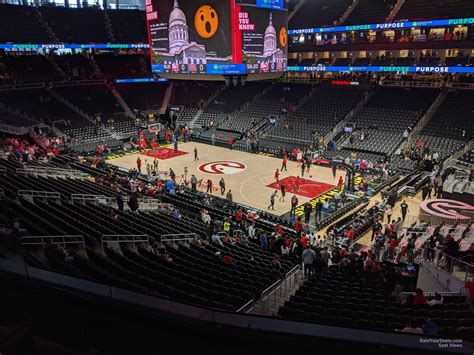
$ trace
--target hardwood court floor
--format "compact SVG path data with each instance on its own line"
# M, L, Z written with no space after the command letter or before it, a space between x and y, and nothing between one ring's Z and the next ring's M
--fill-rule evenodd
M252 207L267 211L273 189L266 186L276 181L274 175L277 168L281 168L282 159L274 158L200 143L191 142L179 144L178 151L189 153L159 161L159 172L167 172L171 167L176 174L178 184L186 166L188 170L188 181L193 173L199 179L203 179L201 190L205 191L207 179L211 179L214 187L213 195L220 196L218 183L222 176L225 181L227 190L232 189L233 201ZM304 178L315 183L322 183L336 186L340 175L345 176L344 171L339 171L334 179L330 168L312 166L309 174L305 173ZM141 154L133 154L109 160L106 163L128 169L135 168L138 155L142 161L142 173L146 173L146 159L149 163L153 163L153 157ZM290 201L293 194L287 192L284 203L277 198L275 204L275 211L268 211L277 215L282 215L290 210ZM301 171L296 162L288 161L287 165L288 171L280 172L280 180L291 177L301 176ZM311 199L302 195L297 195L300 205ZM198 150L199 161L194 161L194 148ZM301 184L301 190L305 190L305 186Z

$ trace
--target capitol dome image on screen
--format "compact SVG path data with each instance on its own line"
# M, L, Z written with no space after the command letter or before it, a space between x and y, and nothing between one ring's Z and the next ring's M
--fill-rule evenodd
M194 65L213 63L230 63L232 59L231 55L223 57L217 56L216 52L205 48L206 46L195 41L190 40L190 30L185 13L180 7L178 0L174 0L173 8L169 16L168 23L168 51L163 51L163 48L154 48L154 55L162 57L163 63L170 65L177 65L181 64ZM189 19L189 23L192 23L192 19Z

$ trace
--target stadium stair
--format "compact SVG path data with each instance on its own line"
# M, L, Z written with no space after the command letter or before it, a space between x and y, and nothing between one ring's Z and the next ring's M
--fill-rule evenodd
M33 6L33 8L36 13L38 19L41 25L50 38L52 39L53 43L58 43L60 42L58 38L48 23L44 18L42 14L39 10L38 6Z
M86 119L93 124L94 124L94 122L93 118L77 106L72 103L65 98L54 90L47 87L47 91L54 97L74 111L78 114Z
M288 16L288 21L291 20L291 19L297 12L302 6L305 2L307 0L300 0L296 6L295 6L293 10Z
M397 17L398 13L405 2L405 0L398 0L397 2L389 14L386 20L387 22L391 22Z
M447 91L442 90L430 107L427 110L423 116L410 134L408 138L408 143L411 144L415 143L415 140L418 135L429 122L436 112L441 105L444 101L447 95Z
M353 2L346 10L338 21L337 24L339 26L343 24L351 14L353 11L357 6L360 0L353 0Z

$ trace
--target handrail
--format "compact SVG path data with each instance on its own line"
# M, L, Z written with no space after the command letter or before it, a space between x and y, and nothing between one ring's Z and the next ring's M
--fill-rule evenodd
M253 306L254 300L252 299L249 301L241 307L235 311L238 313L249 313L253 308Z
M474 271L474 264L471 264L442 252L438 252L437 262L432 264L437 268L441 268L449 273L454 276L454 269L455 263L462 265L465 270L461 270L464 274L464 282L468 281L470 273ZM462 280L459 276L458 278Z
M30 245L52 245L50 244L56 245L77 244L81 244L85 250L85 244L83 235L63 235L61 236L24 236L20 238L21 246ZM40 242L24 242L24 240L40 240ZM53 241L56 239L61 239L64 241ZM66 241L66 239L71 239L70 241ZM80 239L78 240L71 240L73 239Z
M177 234L171 234L161 235L159 239L160 243L167 242L186 241L190 241L197 237L199 238L199 236L195 233L181 233Z
M268 299L271 295L275 294L279 289L280 291L280 296L281 294L281 287L282 281L278 280L261 292L260 301L261 307L260 311L265 312L267 307L266 306L266 299Z
M108 242L119 243L117 244L126 243L133 243L133 247L134 247L136 251L136 244L134 243L145 243L149 246L150 245L149 240L149 236L147 235L102 235L101 239L101 243L102 249L105 253L105 244ZM121 239L124 238L126 239Z
M134 243L141 242L141 243L145 242L149 244L149 236L147 235L102 235L101 240L102 246L105 242L109 242L128 243ZM126 239L121 239L121 238L125 238Z
M37 197L50 198L60 199L61 197L60 193L56 192L45 191L33 190L18 190L17 194L19 198L20 197L31 196Z
M108 198L104 195L84 194L72 194L71 197L71 201L74 202L74 200L87 201L108 200Z

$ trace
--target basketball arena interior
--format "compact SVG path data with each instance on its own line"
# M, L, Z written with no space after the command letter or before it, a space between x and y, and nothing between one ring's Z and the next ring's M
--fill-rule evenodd
M474 0L105 0L0 0L0 354L329 354L474 354L474 180Z

